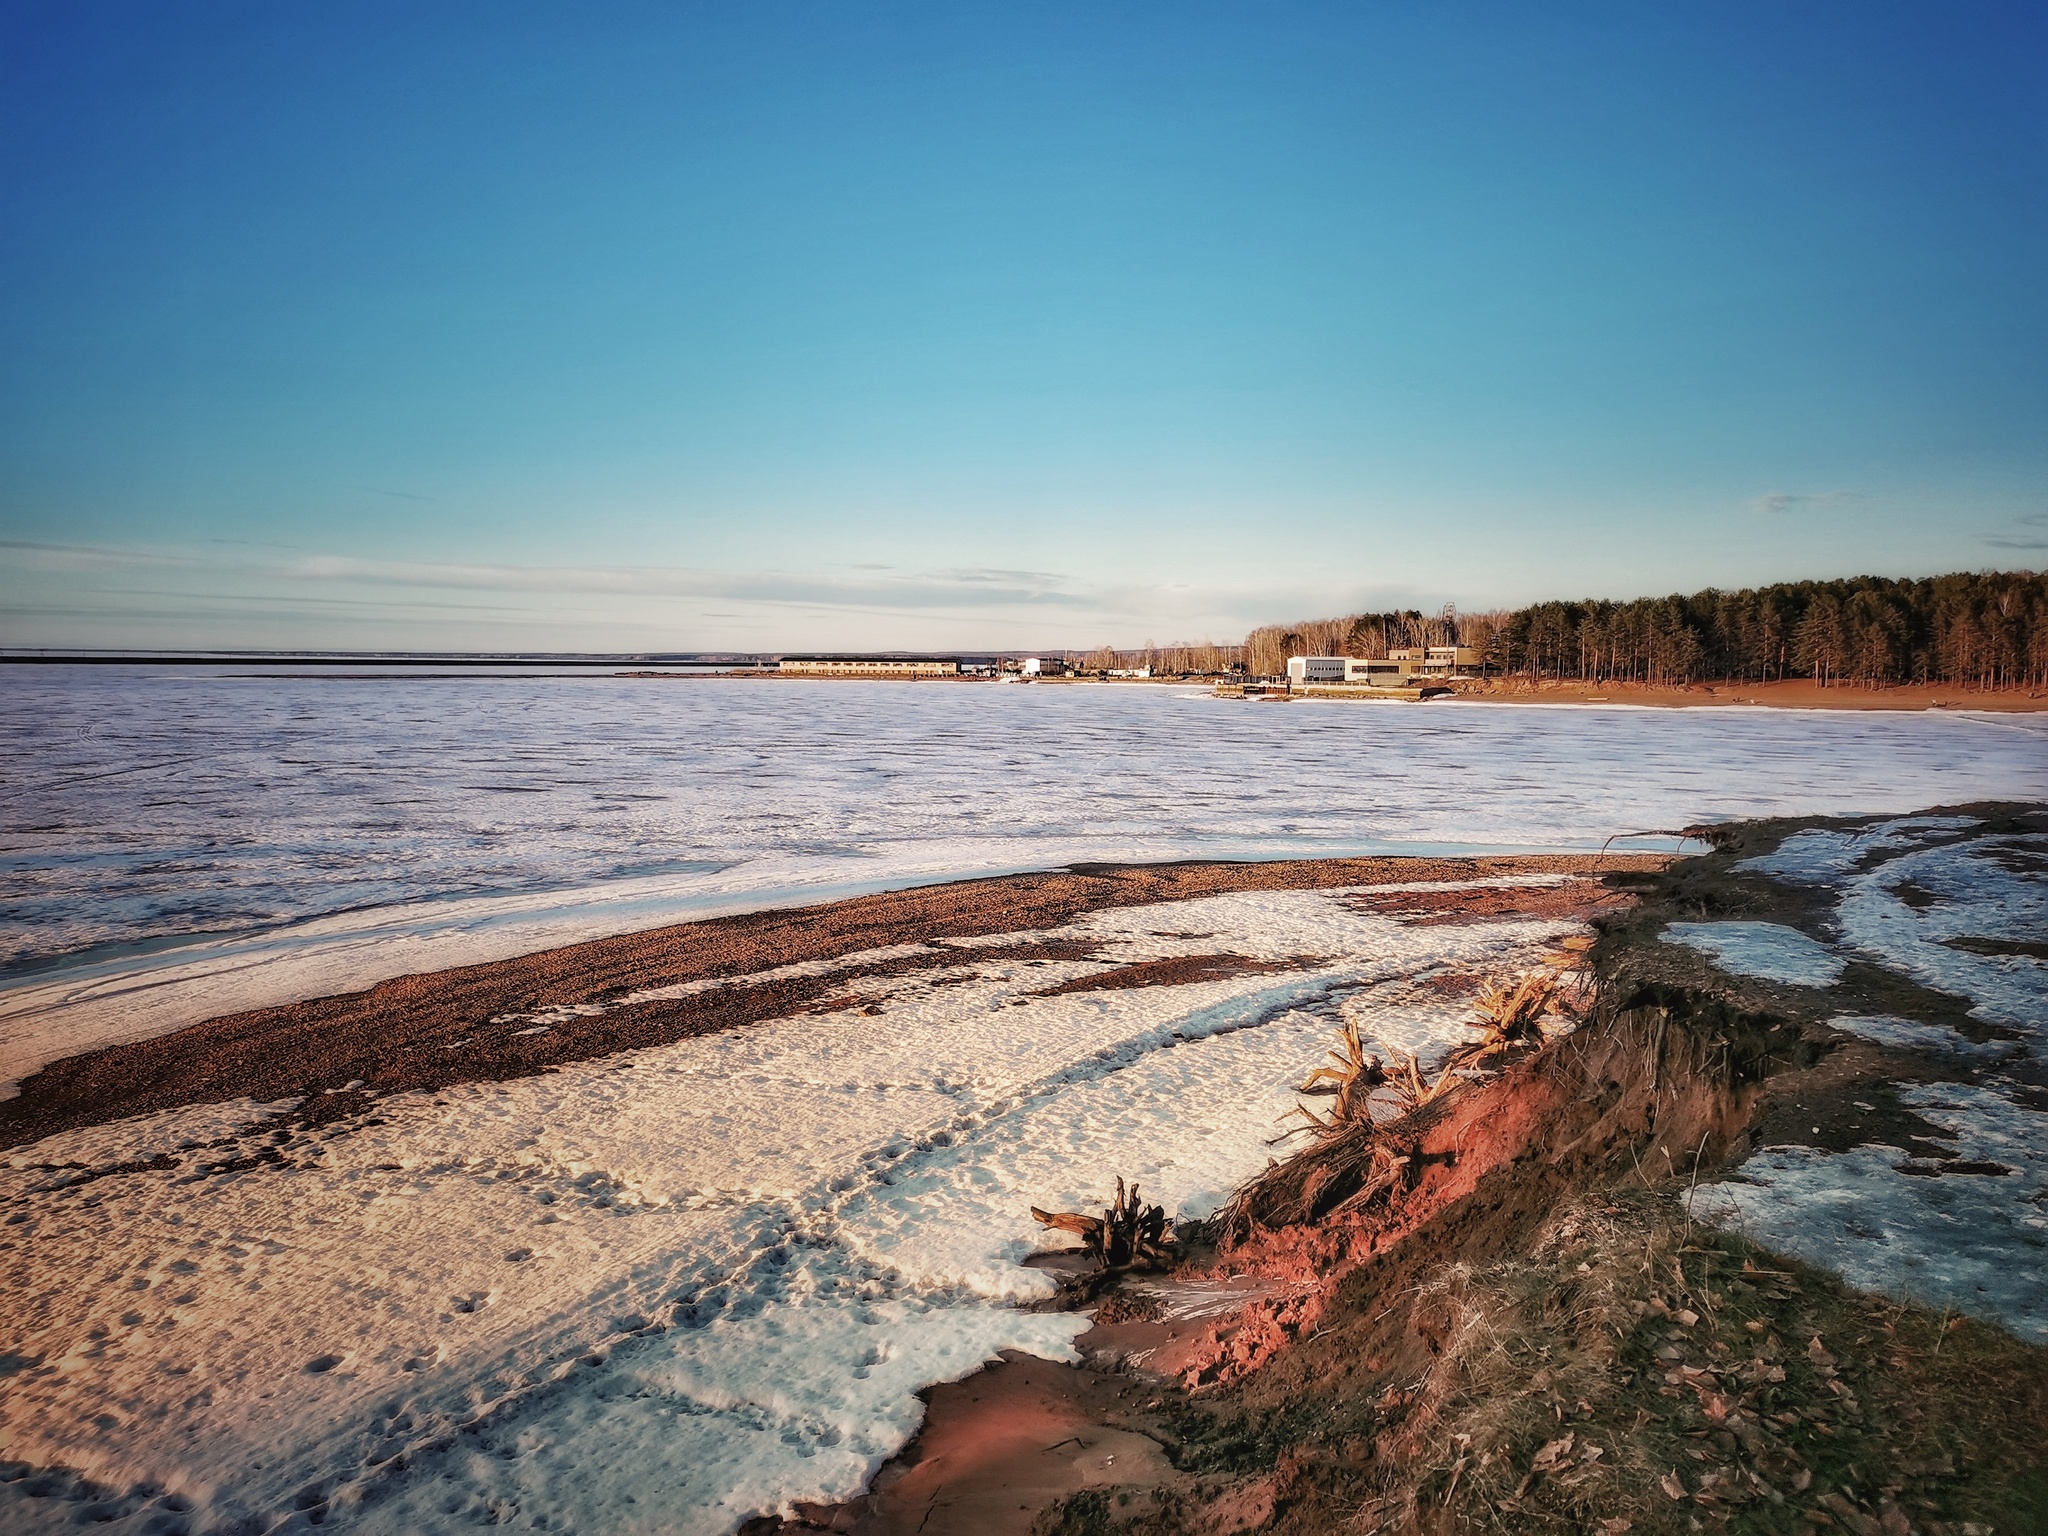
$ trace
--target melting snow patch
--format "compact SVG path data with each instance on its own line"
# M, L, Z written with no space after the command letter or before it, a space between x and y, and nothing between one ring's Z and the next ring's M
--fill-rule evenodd
M1803 1146L1771 1148L1742 1165L1742 1181L1700 1186L1694 1198L1694 1215L1737 1229L1765 1246L1832 1270L1857 1287L1997 1318L2023 1338L2048 1343L2048 1115L2026 1109L1991 1089L1944 1082L1905 1089L1900 1100L1956 1135L1957 1148L1938 1157L1869 1145L1836 1155Z
M2008 1041L1973 1042L1950 1026L1912 1021L1892 1016L1843 1016L1828 1021L1833 1027L1887 1047L1928 1052L1969 1059L1992 1060L2002 1059L2022 1049L2017 1043Z
M1851 830L1812 829L1788 836L1774 852L1743 861L1735 867L1798 883L1832 884L1850 875L1856 867L1876 854L1901 852L1920 847L1927 841L1980 824L1975 817L1912 817L1883 822L1874 827Z
M1825 946L1794 929L1780 924L1745 921L1670 924L1666 931L1670 938L1709 955L1723 971L1786 984L1819 987L1831 986L1840 976L1847 962Z
M426 1457L381 1501L373 1484L355 1528L368 1532L438 1532L485 1522L526 1530L603 1531L636 1536L722 1536L751 1516L785 1511L793 1500L834 1501L863 1485L915 1432L923 1416L918 1389L971 1374L1007 1348L1075 1362L1072 1340L1089 1322L1076 1314L1038 1314L912 1298L861 1303L830 1297L791 1300L650 1341L594 1391L562 1385L504 1421L464 1435L452 1447Z
M2039 1031L2048 1021L2048 964L2023 953L1981 953L1959 945L1973 940L1994 950L2000 941L2035 942L2048 930L2048 884L2026 865L2043 847L2041 838L1985 837L1906 854L1847 882L1838 911L1844 941L1928 987L1970 999L1977 1017Z

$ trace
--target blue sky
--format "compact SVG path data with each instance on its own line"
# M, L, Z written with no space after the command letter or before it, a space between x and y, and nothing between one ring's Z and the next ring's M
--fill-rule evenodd
M1468 607L1874 571L1895 576L2048 562L2048 14L2039 5L308 5L12 4L0 27L0 643L597 649L1071 645L1234 637L1254 623L1389 604Z

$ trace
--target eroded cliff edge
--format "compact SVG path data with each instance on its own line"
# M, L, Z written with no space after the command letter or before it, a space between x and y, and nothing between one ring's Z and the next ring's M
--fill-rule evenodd
M858 1504L806 1516L835 1530L951 1529L961 1519L1055 1532L1837 1530L1955 1536L2048 1529L2048 953L2048 814L2037 806L1973 805L1903 817L1751 823L1712 829L1713 851L1659 871L1614 875L1639 901L1599 924L1581 1022L1402 1113L1331 1130L1254 1181L1176 1277L1127 1285L1099 1309L1090 1368L1069 1372L1022 1360L934 1392L928 1430ZM993 1499L1002 1478L1030 1483L1029 1434L1007 1461L988 1453L1028 1398L1030 1427L1060 1441L1086 1485L1052 1499Z

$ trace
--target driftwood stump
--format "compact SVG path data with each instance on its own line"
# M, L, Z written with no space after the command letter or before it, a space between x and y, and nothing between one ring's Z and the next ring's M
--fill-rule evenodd
M1048 1212L1032 1206L1030 1214L1040 1223L1081 1237L1084 1250L1094 1257L1100 1269L1163 1268L1170 1262L1173 1241L1163 1206L1144 1206L1135 1183L1127 1191L1123 1178L1117 1178L1115 1203L1100 1217L1068 1212Z

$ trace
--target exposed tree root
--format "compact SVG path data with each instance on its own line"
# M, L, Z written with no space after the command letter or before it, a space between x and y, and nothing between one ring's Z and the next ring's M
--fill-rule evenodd
M1172 1262L1174 1241L1164 1207L1142 1205L1137 1184L1126 1188L1123 1178L1117 1178L1115 1203L1099 1218L1080 1213L1048 1212L1032 1206L1029 1214L1041 1224L1079 1236L1083 1242L1083 1251L1094 1257L1100 1270L1165 1268Z

